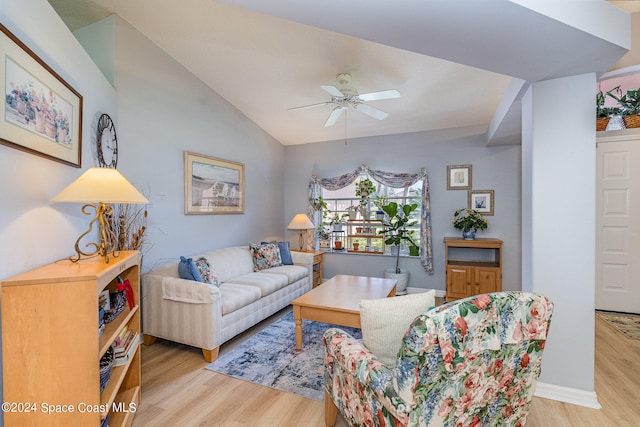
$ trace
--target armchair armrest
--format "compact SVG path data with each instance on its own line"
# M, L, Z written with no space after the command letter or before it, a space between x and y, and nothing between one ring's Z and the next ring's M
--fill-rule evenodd
M389 425L395 425L398 420L403 425L408 424L410 408L399 395L393 384L391 369L385 365L360 342L342 330L335 328L330 328L325 333L323 338L325 346L325 389L344 415L343 407L350 406L346 413L353 418L350 423L363 424L360 418L364 419L372 413L376 416L380 413L389 420ZM360 400L356 406L349 402L355 399Z

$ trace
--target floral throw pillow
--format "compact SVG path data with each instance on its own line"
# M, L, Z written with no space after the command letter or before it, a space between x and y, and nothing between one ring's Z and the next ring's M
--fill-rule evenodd
M250 250L254 266L254 271L258 271L274 267L281 266L282 262L279 249L277 243L272 243L260 244L250 243Z
M206 258L201 257L194 261L196 267L199 272L202 279L202 282L219 286L220 284L220 279L216 271L211 267Z

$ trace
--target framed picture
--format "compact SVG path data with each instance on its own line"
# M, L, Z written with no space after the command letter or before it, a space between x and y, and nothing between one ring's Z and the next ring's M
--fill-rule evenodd
M0 111L0 143L24 151L75 167L81 167L82 103L83 97L67 83L52 69L5 27L0 24L0 80L4 87L4 97Z
M185 152L185 214L244 214L244 164L190 152Z
M447 168L447 190L470 190L472 187L472 165L448 165Z
M477 211L485 216L490 216L494 215L494 190L473 190L468 192L468 206L469 208Z

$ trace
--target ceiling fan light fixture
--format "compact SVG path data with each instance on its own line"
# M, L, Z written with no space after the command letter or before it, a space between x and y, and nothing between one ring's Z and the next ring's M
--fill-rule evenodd
M350 107L360 112L380 120L385 119L390 114L365 104L366 101L372 101L396 98L400 98L400 92L394 89L366 93L359 95L357 90L350 85L352 76L348 73L341 73L336 76L338 87L330 85L320 85L321 89L331 95L331 101L298 107L291 108L288 110L294 110L317 106L333 104L337 105L331 112L324 125L326 127L333 126L344 110Z

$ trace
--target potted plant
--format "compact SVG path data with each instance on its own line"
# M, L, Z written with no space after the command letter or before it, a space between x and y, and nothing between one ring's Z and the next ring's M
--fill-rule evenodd
M360 201L359 205L361 210L361 213L364 219L369 219L367 216L367 212L369 209L369 204L370 196L377 190L373 183L369 178L364 178L356 183L356 196L360 197Z
M620 108L612 107L605 107L606 95L600 90L596 95L596 131L602 131L606 130L608 124L612 116L621 114Z
M475 239L475 232L485 230L488 226L488 222L478 211L467 208L462 209L457 209L454 213L452 221L455 228L463 231L463 238L466 240L471 240Z
M376 213L376 217L379 221L384 219L384 212L382 209L382 207L388 204L388 199L386 196L378 195L374 198L374 204L377 208Z
M342 231L342 227L344 223L344 219L349 216L347 215L349 214L344 214L340 215L336 213L330 218L329 223L329 225L333 226L333 230L336 231Z
M350 206L345 209L347 210L349 219L354 220L356 219L357 213L360 207L353 205Z
M624 123L626 128L636 128L640 127L640 89L631 90L627 90L624 96L619 86L606 93L611 97L617 101L620 106L620 109L622 113Z
M387 205L381 206L387 217L383 220L384 228L377 233L385 235L385 244L395 246L396 248L396 263L394 269L385 269L384 274L385 278L392 278L397 280L396 293L399 295L406 294L406 288L408 283L409 275L408 271L400 268L399 265L400 246L403 241L407 242L411 246L418 246L411 237L412 231L408 231L408 227L415 224L416 220L409 219L411 214L419 206L415 203L411 204L399 205L395 202L389 202Z

